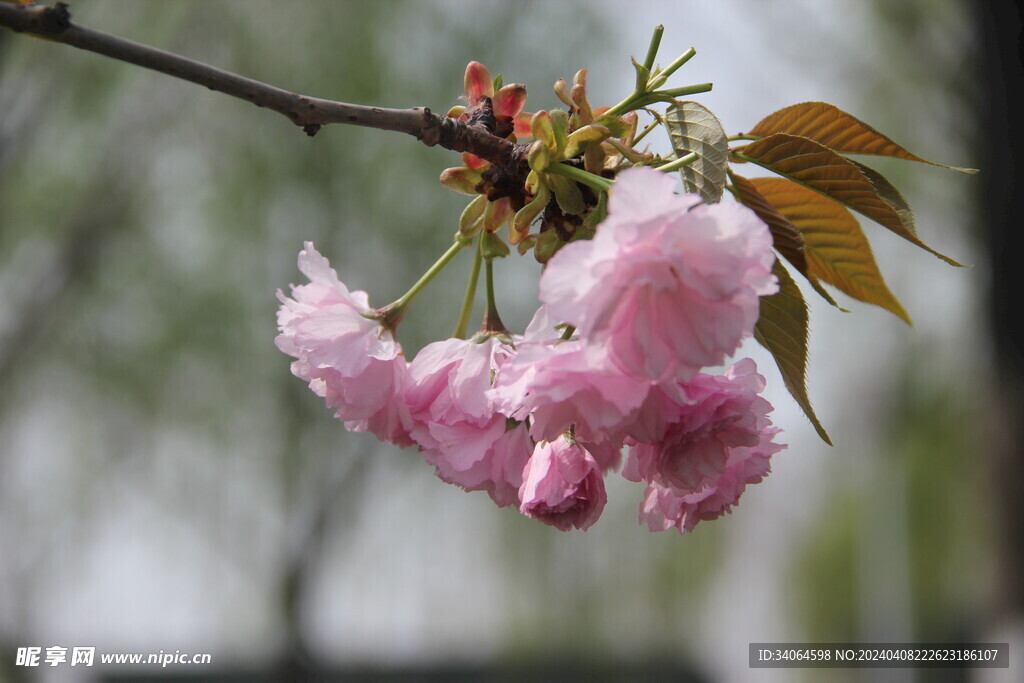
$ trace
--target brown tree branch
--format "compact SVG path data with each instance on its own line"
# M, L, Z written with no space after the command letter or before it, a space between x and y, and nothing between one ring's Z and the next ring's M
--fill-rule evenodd
M400 132L414 136L428 146L439 146L458 152L470 152L502 167L511 162L515 145L509 141L491 134L486 128L432 113L429 108L389 109L351 104L300 95L178 55L72 24L67 5L59 1L54 7L38 5L23 6L0 2L0 26L93 52L196 83L282 114L310 135L314 135L323 124L339 123Z

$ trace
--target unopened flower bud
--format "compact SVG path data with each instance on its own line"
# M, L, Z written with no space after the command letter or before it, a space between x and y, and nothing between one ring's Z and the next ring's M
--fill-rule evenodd
M439 177L440 181L443 186L451 190L464 194L473 195L478 194L475 188L481 182L482 178L481 173L477 170L471 169L467 167L454 167L443 170Z
M550 151L547 143L539 139L531 144L527 158L528 164L533 171L540 172L544 171L550 163Z

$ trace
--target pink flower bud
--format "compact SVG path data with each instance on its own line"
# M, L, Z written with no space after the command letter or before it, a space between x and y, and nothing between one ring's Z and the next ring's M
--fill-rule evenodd
M524 481L519 493L521 501L520 512L526 516L536 519L564 531L574 528L585 530L598 520L606 502L606 495L604 483L599 466L587 450L577 443L571 443L563 437L553 442L542 442L538 444L523 473Z

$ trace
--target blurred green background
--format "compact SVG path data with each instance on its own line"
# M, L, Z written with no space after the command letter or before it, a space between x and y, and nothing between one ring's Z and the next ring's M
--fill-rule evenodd
M751 344L789 449L775 457L772 477L748 491L734 514L681 537L636 526L641 487L616 478L601 522L586 533L563 534L440 482L412 449L401 451L341 428L274 347L276 290L301 279L294 262L304 240L312 240L348 284L381 305L399 296L449 244L465 199L441 188L436 176L459 157L397 134L331 125L310 139L279 115L165 76L62 46L0 30L0 680L54 674L13 666L17 646L94 645L101 652L212 652L211 669L174 668L176 676L246 672L296 680L305 673L359 671L560 671L559 678L648 680L660 672L674 680L838 681L1015 680L909 670L749 670L746 643L758 641L947 641L1021 638L1012 556L1006 550L1003 452L1014 452L985 302L992 275L976 204L991 174L970 177L907 162L872 161L915 206L924 241L974 268L953 269L872 224L864 226L890 286L916 321L914 330L878 308L848 302L849 315L812 300L810 393L837 447L824 447L786 393L771 359ZM529 88L528 111L557 106L550 84L587 67L592 104L613 104L631 88L630 55L642 56L654 24L666 25L661 64L693 45L699 54L672 79L676 86L713 80L715 91L701 98L734 134L795 101L827 100L856 115L923 157L954 165L982 166L982 25L968 0L721 2L283 2L208 0L171 3L81 0L70 8L80 24L183 54L297 92L356 103L447 110L461 93L463 68L473 58ZM469 265L468 257L456 261L415 304L399 332L407 354L452 332ZM529 258L498 263L499 304L507 325L521 329L535 309L538 266ZM80 678L154 673L122 667L90 670Z

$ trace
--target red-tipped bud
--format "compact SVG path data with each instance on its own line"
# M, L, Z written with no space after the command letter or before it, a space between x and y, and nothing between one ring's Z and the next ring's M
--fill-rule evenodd
M463 152L461 156L464 164L470 169L475 170L481 170L485 168L489 165L489 162L469 152Z
M506 116L513 117L521 112L527 98L527 91L526 86L515 83L502 87L495 95L492 100L493 111L496 116Z
M476 105L482 97L493 97L494 93L493 88L493 81L486 67L480 63L472 60L467 66L464 79L465 89L466 96L470 105Z

